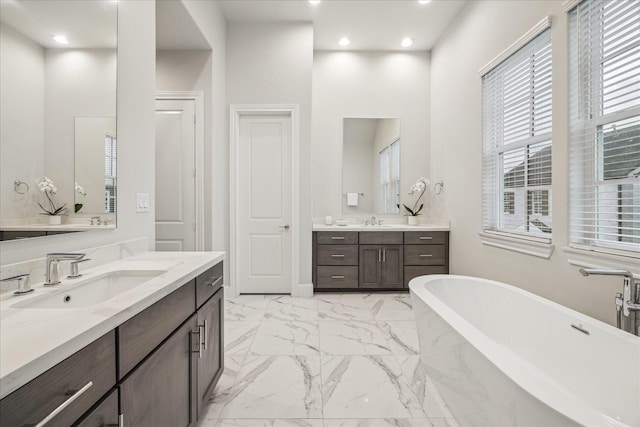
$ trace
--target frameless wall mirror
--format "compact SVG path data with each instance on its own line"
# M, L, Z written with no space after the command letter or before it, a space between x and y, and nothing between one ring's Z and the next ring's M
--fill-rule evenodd
M400 164L400 119L394 118L344 118L343 125L342 214L399 214Z
M117 2L112 0L67 0L49 1L14 0L0 2L0 236L6 240L10 234L15 238L36 237L63 232L115 227L116 205L116 152Z

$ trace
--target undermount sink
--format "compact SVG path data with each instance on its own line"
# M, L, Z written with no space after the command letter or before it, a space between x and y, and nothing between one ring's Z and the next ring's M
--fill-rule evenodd
M13 304L12 308L41 308L45 309L62 308L66 309L87 307L104 302L120 294L143 284L166 272L166 270L120 270L106 273L75 283L69 280L65 281L53 292Z

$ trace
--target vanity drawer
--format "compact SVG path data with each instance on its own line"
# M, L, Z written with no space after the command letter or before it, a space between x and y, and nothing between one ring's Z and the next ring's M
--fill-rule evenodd
M317 279L316 288L322 288L326 289L331 288L358 288L358 266L331 266L329 267L317 266Z
M45 425L49 427L60 426L68 426L75 422L114 386L116 382L115 332L111 331L20 388L0 401L1 422L3 426L13 426L34 425L40 422L58 407L68 400L76 393L80 393L77 398ZM84 388L91 382L90 387Z
M121 379L175 330L195 311L195 280L192 280L132 318L118 327L119 359L118 378Z
M223 262L219 262L219 263L207 270L196 278L196 305L198 308L203 304L221 288L223 284Z
M432 265L446 265L446 250L445 245L404 245L404 265L418 265L416 266L425 265L425 266Z
M404 266L404 287L407 288L409 281L416 277L425 275L440 274L448 274L448 267L443 265L444 266Z
M371 244L375 245L380 244L403 244L403 233L400 231L396 232L394 231L369 231L367 232L360 232L359 243L362 244Z
M318 245L317 250L317 265L358 265L358 245Z
M317 244L358 244L358 232L344 231L346 232L334 231L325 231L317 233Z
M411 244L434 245L441 244L443 245L447 243L447 232L430 232L413 231L409 232L404 232L404 244Z

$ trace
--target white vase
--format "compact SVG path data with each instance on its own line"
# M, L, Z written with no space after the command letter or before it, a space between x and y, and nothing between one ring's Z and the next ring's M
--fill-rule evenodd
M49 225L60 225L62 217L58 215L50 215L49 218Z
M409 216L407 217L408 225L413 226L417 225L418 223L418 217L416 216Z

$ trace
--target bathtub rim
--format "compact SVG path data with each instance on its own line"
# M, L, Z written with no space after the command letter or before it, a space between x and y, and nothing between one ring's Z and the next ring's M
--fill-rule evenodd
M459 275L429 275L416 277L409 282L410 293L420 299L486 358L498 369L520 387L551 408L568 418L583 425L598 425L628 427L632 426L593 409L585 403L570 394L554 381L547 373L525 361L511 349L501 346L483 333L434 294L428 290L427 285L431 282L442 280L463 280L497 286L510 292L515 292L551 308L563 311L578 321L588 325L591 330L595 328L614 335L640 348L640 339L597 319L593 318L513 285L479 277Z

